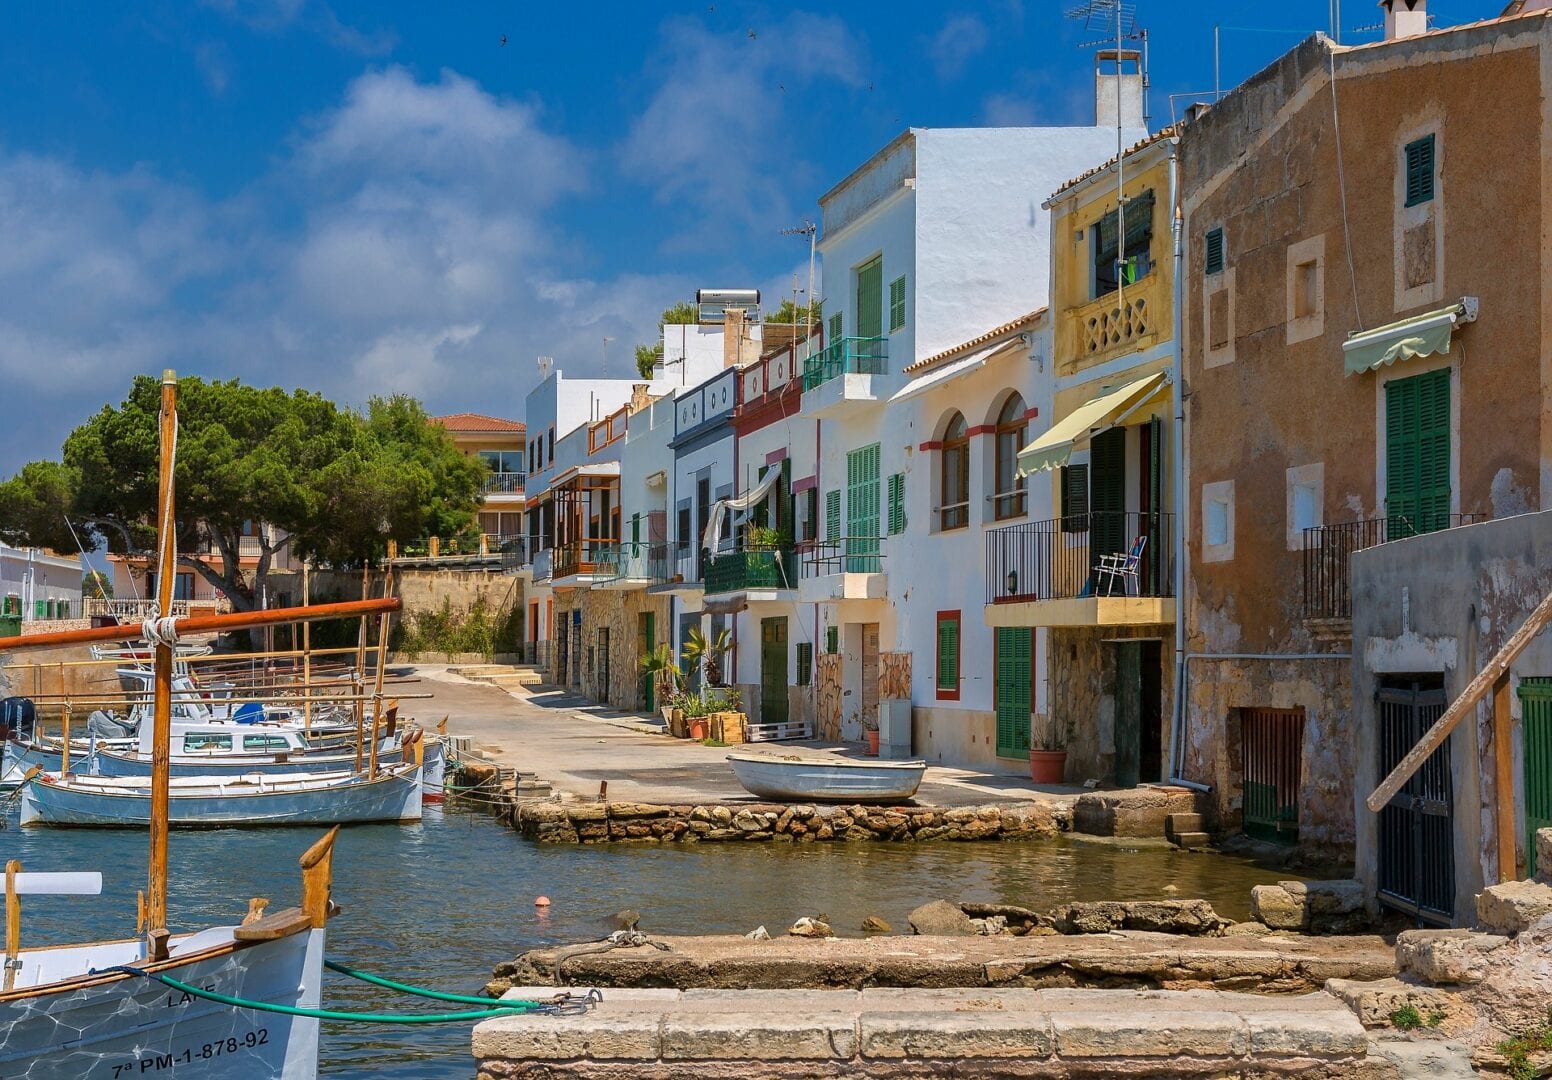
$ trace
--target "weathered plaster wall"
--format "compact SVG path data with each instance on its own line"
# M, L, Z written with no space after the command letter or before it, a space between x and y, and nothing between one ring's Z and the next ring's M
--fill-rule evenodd
M580 690L586 696L623 710L634 711L644 708L643 688L639 670L639 615L649 611L655 613L655 634L659 643L667 640L668 597L649 594L644 590L575 590L557 594L556 613L557 625L569 626L570 612L579 606L582 613L582 645ZM608 696L604 696L604 669L599 649L599 629L608 629ZM588 663L588 651L592 649L592 664Z
M999 758L996 754L996 715L992 711L961 708L941 704L934 706L918 706L913 709L913 756L933 762L1009 775L1027 774L1028 761Z
M912 652L881 652L879 658L879 699L909 699L911 688Z
M843 702L843 656L839 653L822 653L815 657L815 691L817 714L817 738L839 741L841 737Z
M1111 643L1118 639L1160 639L1161 744L1168 752L1169 720L1173 706L1173 625L1150 626L1056 629L1051 632L1051 683L1050 698L1053 719L1068 731L1066 778L1072 783L1094 778L1106 783L1115 779L1116 650ZM1142 781L1155 781L1161 777L1143 775Z
M1380 783L1374 693L1384 674L1442 673L1446 692L1453 700L1523 623L1532 609L1552 590L1552 512L1540 512L1409 539L1359 552L1353 559L1354 704L1352 753L1356 764L1355 806L1358 873L1372 891L1377 886L1378 820L1361 802ZM1454 815L1455 908L1458 922L1470 924L1475 893L1498 879L1495 811L1497 800L1490 700L1454 729L1450 738ZM1552 635L1539 634L1510 669L1515 771L1515 832L1518 851L1515 877L1524 866L1524 739L1517 687L1522 676L1552 676Z

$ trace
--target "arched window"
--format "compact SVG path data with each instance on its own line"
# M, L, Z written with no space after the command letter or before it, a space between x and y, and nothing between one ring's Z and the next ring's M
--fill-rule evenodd
M969 441L967 424L962 414L956 412L951 418L945 430L940 453L940 489L941 495L940 530L948 530L967 527L969 522Z
M1026 479L1017 475L1017 455L1025 444L1027 429L1024 400L1016 391L1009 396L998 416L995 428L995 452L993 504L995 519L1000 520L1022 516L1027 512Z

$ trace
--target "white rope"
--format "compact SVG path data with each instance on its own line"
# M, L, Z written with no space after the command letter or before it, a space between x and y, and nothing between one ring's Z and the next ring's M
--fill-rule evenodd
M162 617L158 605L153 601L150 612L141 625L141 636L149 644L155 646L164 646L175 651L178 643L177 619L171 616Z
M166 647L175 652L178 644L177 621L174 617L161 615L158 597L152 597L151 607L141 626L142 637L149 645ZM173 510L173 499L168 499L164 507L158 535L157 593L163 589L169 569L167 557L170 546L173 551L174 567L176 562ZM168 466L169 484L175 476L178 437L178 416L175 409L172 418L172 434ZM168 539L174 540L169 546Z

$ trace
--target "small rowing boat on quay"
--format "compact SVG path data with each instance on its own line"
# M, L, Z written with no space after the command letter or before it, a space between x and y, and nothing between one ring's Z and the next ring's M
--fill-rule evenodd
M726 757L738 781L754 795L771 800L793 802L895 803L910 799L918 790L926 768L925 761L900 762L856 761L829 755L779 755L754 752L735 752Z

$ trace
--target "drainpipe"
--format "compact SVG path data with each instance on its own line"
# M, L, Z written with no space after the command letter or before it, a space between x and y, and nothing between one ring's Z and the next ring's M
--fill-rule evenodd
M1170 140L1169 181L1173 252L1171 377L1174 388L1175 415L1172 433L1172 450L1175 478L1174 586L1177 605L1175 624L1175 689L1172 713L1169 782L1204 792L1210 787L1183 778L1185 714L1185 703L1188 693L1186 651L1186 575L1187 478L1184 429L1185 421L1182 342L1184 281L1183 244L1183 225L1178 206L1179 172L1178 137Z

